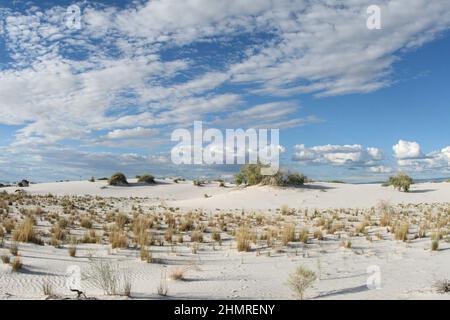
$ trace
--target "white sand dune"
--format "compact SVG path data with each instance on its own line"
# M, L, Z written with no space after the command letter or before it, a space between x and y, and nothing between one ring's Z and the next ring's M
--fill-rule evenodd
M171 180L159 180L156 185L137 185L133 179L128 187L108 186L106 181L89 182L85 181L63 182L33 184L26 188L19 188L11 187L1 189L9 192L13 192L18 189L22 189L31 194L78 195L92 195L104 197L139 197L148 198L152 201L157 200L166 201L168 205L181 208L226 209L241 209L260 210L275 209L285 205L295 208L348 208L369 208L376 205L380 200L388 201L393 204L404 203L429 203L450 202L450 183L422 183L413 185L410 193L399 192L390 187L384 187L379 184L348 184L315 182L300 188L277 188L265 186L256 186L241 188L230 185L224 188L213 182L197 188L189 181L175 183Z
M430 251L430 237L406 242L392 240L392 235L376 240L376 228L371 233L373 240L369 241L362 236L352 238L352 249L345 249L340 244L340 235L333 235L322 241L311 239L307 245L297 243L288 247L270 248L242 253L237 252L234 241L227 234L223 235L224 245L214 244L209 233L205 233L206 241L199 246L198 254L194 254L186 243L152 247L153 258L160 259L159 263L140 262L138 249L111 249L105 244L78 244L77 257L69 257L66 245L61 248L31 244L19 244L19 252L24 265L23 272L13 273L8 265L0 263L0 299L43 299L43 282L50 282L54 292L60 296L74 296L66 288L66 268L77 264L84 272L90 267L89 256L100 257L117 263L129 273L133 284L132 293L134 299L161 299L156 292L162 273L178 267L187 268L185 281L168 280L169 296L180 299L289 299L294 297L286 284L289 275L297 266L302 265L314 270L320 278L308 293L308 298L327 299L450 299L450 294L437 294L433 286L436 280L450 279L450 243L441 240L439 251ZM274 211L284 205L294 208L371 208L381 200L389 201L393 204L430 203L443 204L450 203L450 183L424 183L414 185L410 193L405 193L375 184L360 185L327 183L314 183L301 188L277 188L262 186L240 188L233 186L221 187L215 182L198 188L188 181L177 184L169 180L158 180L158 184L145 186L111 187L102 181L92 183L87 181L33 184L27 188L2 188L8 192L24 189L28 194L68 196L94 195L119 200L112 203L125 213L137 201L131 197L139 197L139 205L154 206L163 203L168 207L177 207L185 210L198 209L214 212L218 209L226 211L260 211L270 215L280 215ZM369 290L366 285L368 266L377 266L381 272L381 289ZM91 296L106 298L100 289L85 280L82 288ZM0 248L0 255L8 254L9 242L4 248ZM82 229L70 231L81 234ZM302 219L300 214L291 219Z

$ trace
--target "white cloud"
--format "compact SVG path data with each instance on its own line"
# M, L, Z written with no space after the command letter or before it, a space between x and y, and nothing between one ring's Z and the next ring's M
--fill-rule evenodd
M151 128L135 127L137 128L127 129L116 129L107 133L104 137L104 138L109 139L122 139L139 138L143 138L153 136L160 132L158 131L160 130Z
M293 160L306 164L308 163L313 164L326 164L338 166L346 165L351 166L373 166L384 159L383 151L378 148L365 148L362 146L357 144L353 145L330 145L316 146L308 148L303 144L294 146Z
M393 171L392 167L386 166L373 166L368 168L368 171L372 173L377 173L381 174L388 173L394 172Z
M395 145L393 147L395 157L402 160L407 159L414 159L423 158L424 156L421 150L421 149L420 145L416 142L411 142L402 140L398 140L400 141Z
M439 171L442 175L443 173L448 174L450 171L450 146L442 149L438 151L431 152L425 155L422 154L421 157L398 158L397 163L400 168L412 171L416 171L418 172L430 170ZM418 146L420 150L420 145L418 145Z

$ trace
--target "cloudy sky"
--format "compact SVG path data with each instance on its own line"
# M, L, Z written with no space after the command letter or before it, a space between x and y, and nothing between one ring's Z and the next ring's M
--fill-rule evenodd
M0 181L13 181L24 177L38 181L107 175L119 170L131 175L148 171L161 175L227 175L237 168L196 166L181 168L171 164L169 154L175 143L170 141L170 133L177 128L191 128L194 120L202 120L205 126L216 128L279 128L283 167L302 171L315 179L342 179L352 181L377 181L396 171L405 171L418 178L450 176L450 0L404 0L226 0L82 1L0 1ZM368 30L367 25L367 7L374 4L381 8L381 30Z

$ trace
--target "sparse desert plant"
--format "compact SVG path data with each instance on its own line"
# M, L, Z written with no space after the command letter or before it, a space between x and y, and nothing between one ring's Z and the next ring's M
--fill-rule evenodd
M204 181L200 180L193 180L193 184L194 186L198 186L199 187L204 185Z
M121 230L114 229L110 234L109 237L109 241L111 245L112 249L119 248L127 248L128 246L128 238L125 232Z
M300 232L299 237L299 241L305 244L307 244L309 239L309 230L307 228L303 228Z
M8 218L4 220L2 224L7 234L10 234L15 227L15 225L14 221L11 219Z
M109 185L116 186L127 186L128 184L128 182L126 176L122 173L119 172L114 174L108 180Z
M437 292L442 294L449 293L450 291L450 280L444 279L446 280L440 280L435 283L434 286L435 287Z
M81 228L82 227L87 229L91 229L93 225L92 220L88 217L82 217L80 221Z
M280 210L281 214L284 215L291 215L293 214L293 210L288 206L287 205L283 205Z
M439 247L439 240L432 240L431 246L431 250L434 251L438 251Z
M120 269L118 264L114 263L101 259L95 260L91 258L90 267L85 276L88 281L93 285L98 288L102 289L106 295L113 295L122 294L126 295L131 289L131 284L129 271L125 269Z
M220 241L221 239L221 235L219 231L218 230L214 230L212 233L211 238L212 236L212 240L216 241Z
M35 223L33 218L29 217L26 217L18 227L17 229L13 231L12 239L15 241L22 242L26 242L41 243L34 228Z
M305 175L295 172L297 173L288 173L286 177L286 184L290 186L302 186L307 181L307 177Z
M287 246L289 242L291 242L295 241L295 225L293 224L288 224L284 226L282 234L282 241L283 245Z
M397 240L406 241L409 229L409 223L405 222L405 223L396 226L395 229L395 239Z
M164 270L161 275L160 280L160 282L157 288L157 294L161 296L167 296L168 292L167 277L167 275L166 270Z
M322 230L320 229L316 229L314 232L314 238L318 240L322 240L324 239Z
M241 226L237 231L236 233L237 249L239 252L245 251L249 251L251 247L252 238L253 240L255 236L251 233L250 229L246 226Z
M7 255L3 255L2 254L1 259L4 264L9 264L10 262L10 257Z
M182 267L178 267L174 269L173 269L170 273L169 277L173 280L184 280L187 269Z
M51 283L48 279L44 279L42 285L42 290L44 295L47 296L52 296L54 295L53 288Z
M70 257L74 257L76 256L77 248L75 244L71 244L68 248L68 252Z
M12 271L15 272L17 272L21 270L23 266L22 262L20 258L21 257L15 257L11 262Z
M297 296L303 301L305 294L306 290L310 288L313 284L316 281L317 277L316 273L300 265L294 272L290 274L288 280L288 284L295 294Z
M391 176L388 182L384 184L392 186L400 191L402 190L405 192L409 192L411 184L413 184L413 182L412 178L407 175L402 173L399 173L395 176Z
M155 182L155 177L153 175L149 174L145 174L141 176L138 176L137 181L139 183L150 184L154 184Z
M9 251L10 251L10 252L13 256L17 256L19 251L18 246L16 242L12 242L14 243L11 243Z
M203 242L203 232L199 230L195 230L197 231L193 231L191 235L191 241L194 242Z

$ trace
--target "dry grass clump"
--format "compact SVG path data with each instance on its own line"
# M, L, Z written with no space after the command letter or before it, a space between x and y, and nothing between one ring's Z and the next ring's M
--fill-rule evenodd
M396 225L394 231L395 239L397 240L406 241L409 229L409 223L407 222L404 223Z
M221 235L219 231L218 230L214 230L211 235L212 240L215 241L220 242L221 240Z
M11 234L12 231L15 227L15 222L11 219L8 218L4 220L2 224L7 234Z
M35 222L33 221L35 220L30 217L26 217L18 227L17 229L13 231L13 233L12 237L13 241L24 242L30 242L40 244L42 243L36 232L34 228Z
M10 257L6 255L2 255L1 257L1 261L5 264L9 264L10 262Z
M15 257L11 263L12 270L13 272L17 272L21 270L23 266L22 262L20 258L21 257Z
M191 235L191 241L194 242L203 242L203 232L199 230L195 230L197 231L193 231Z
M293 224L286 224L283 229L282 234L282 241L283 245L287 246L289 242L293 242L296 240L295 237L295 225Z
M128 238L125 232L121 230L114 229L110 234L109 237L109 241L111 245L112 249L119 248L128 248Z
M250 251L251 246L251 242L255 240L255 236L247 226L242 226L237 230L236 235L237 249L239 252L246 251L244 252Z
M439 240L435 239L437 240L432 240L431 246L431 250L434 251L438 251L439 247Z
M303 301L306 290L311 287L317 278L316 273L300 265L294 272L290 274L288 280L288 284L295 294L297 296Z
M315 230L313 235L315 239L319 240L323 240L324 238L323 233L321 229L317 229Z
M449 293L450 291L450 280L444 279L446 280L440 280L435 283L434 286L436 288L437 292L442 294Z
M187 271L187 269L185 268L179 267L174 269L170 272L169 277L173 280L183 280L185 279L185 275Z
M307 244L309 239L309 230L306 228L302 228L302 230L300 232L299 237L299 241L305 244Z
M82 217L80 221L81 228L82 227L87 229L91 229L93 226L92 220L88 217Z
M146 175L138 176L137 177L137 181L138 183L153 184L155 183L155 177L153 175L149 174L144 174Z

